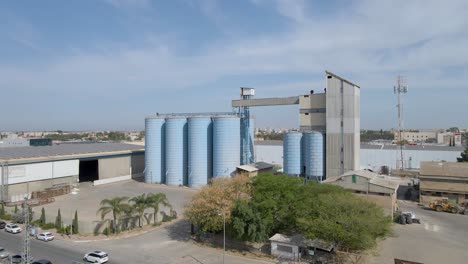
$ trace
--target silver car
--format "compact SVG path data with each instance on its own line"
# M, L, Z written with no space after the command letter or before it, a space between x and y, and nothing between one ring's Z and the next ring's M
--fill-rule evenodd
M0 247L0 259L5 259L9 257L10 255L11 254L2 247Z

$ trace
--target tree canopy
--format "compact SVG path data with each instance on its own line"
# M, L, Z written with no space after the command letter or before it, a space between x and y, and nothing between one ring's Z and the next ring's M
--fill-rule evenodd
M243 195L235 196L225 186L233 186L227 181L233 181L237 178L230 180L224 180L225 187L221 188L217 182L210 186L204 187L194 198L186 210L186 216L205 231L217 232L222 230L222 218L219 214L221 207L226 209L228 229L231 235L237 239L256 242L267 241L269 237L276 233L291 235L300 233L311 239L318 238L335 243L341 248L352 250L366 249L375 245L376 238L385 236L389 230L391 222L390 218L385 216L382 209L374 204L360 198L338 186L323 184L312 182L304 183L304 179L282 175L263 174L253 178L251 181L237 180L237 184L244 184L249 187L236 187Z

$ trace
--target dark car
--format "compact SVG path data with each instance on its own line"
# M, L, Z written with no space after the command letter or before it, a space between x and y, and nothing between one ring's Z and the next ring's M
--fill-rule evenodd
M13 255L11 258L11 263L15 264L17 263L21 263L22 261L22 256L20 255Z
M4 229L6 225L6 222L2 221L0 221L0 229Z
M35 261L31 264L52 264L52 262L48 260L44 259L42 259L40 260Z

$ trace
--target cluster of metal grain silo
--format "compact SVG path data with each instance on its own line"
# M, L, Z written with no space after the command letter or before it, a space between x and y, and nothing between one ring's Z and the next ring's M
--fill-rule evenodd
M206 185L211 178L228 177L233 175L240 164L241 152L241 143L240 118L236 115L203 115L188 114L184 115L159 115L146 118L145 122L146 132L145 143L146 147L145 162L145 182L154 183L162 183L170 185L184 185L197 188Z
M304 176L309 179L317 181L322 181L324 177L325 163L324 135L319 132L312 131L308 132L289 132L285 134L283 142L283 173L294 176Z

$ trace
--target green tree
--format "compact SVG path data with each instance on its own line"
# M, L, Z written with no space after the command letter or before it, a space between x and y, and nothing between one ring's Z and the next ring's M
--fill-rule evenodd
M58 212L55 223L55 227L57 231L60 231L62 227L62 221L60 208L59 210L58 208Z
M73 221L72 228L73 234L77 234L79 233L78 218L78 214L76 209Z
M265 241L269 238L268 226L272 226L271 218L263 218L257 204L244 200L239 200L238 202L237 200L233 209L232 218L231 229L236 239L256 242Z
M41 215L39 221L41 226L46 224L46 219L45 210L43 206L41 210Z
M308 203L309 207L302 217L297 219L299 229L309 239L319 238L330 242L334 242L341 250L363 250L371 248L376 245L376 239L384 236L390 231L391 223L390 217L384 216L383 209L350 193L329 193L327 194L320 194L314 199L313 203Z
M5 204L1 203L0 212L0 218L5 215L5 210L4 205Z
M96 213L101 215L101 219L104 220L105 216L110 213L112 212L113 220L113 230L116 231L117 221L122 212L122 210L124 206L124 201L128 200L128 197L124 196L120 196L122 197L117 197L110 199L104 199L100 202L100 206L101 206Z
M461 153L461 157L458 157L457 160L459 162L468 162L468 143L467 146L466 146L464 151L462 152Z
M16 204L14 208L14 213L17 214L18 212L18 208Z
M141 194L141 195L131 198L129 201L133 203L133 206L138 215L139 228L140 227L142 227L141 220L143 216L144 212L149 206L151 202L146 195L147 194Z
M31 207L29 205L28 208L28 217L29 223L31 223L33 219L34 212L33 212Z
M156 224L157 222L157 213L158 215L160 205L162 205L171 209L172 209L172 207L164 193L154 193L152 194L148 194L148 207L152 208L154 212L153 215L153 223Z

